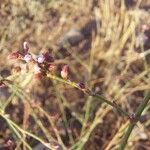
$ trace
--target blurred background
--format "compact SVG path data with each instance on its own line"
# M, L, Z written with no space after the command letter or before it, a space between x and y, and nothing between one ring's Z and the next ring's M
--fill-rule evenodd
M145 93L150 87L150 0L51 0L0 0L0 75L3 77L11 77L13 83L11 88L5 87L0 87L0 117L0 149L24 149L44 150L44 148L50 149L91 150L110 150L118 148L120 141L129 122L127 118L117 112L111 107L94 98L88 96L79 90L59 82L54 81L47 78L40 80L33 79L26 64L22 62L8 60L7 57L11 52L22 49L23 42L27 41L30 48L30 52L37 55L46 50L50 52L54 58L54 62L57 66L56 75L60 76L61 67L66 63L69 67L69 79L77 83L82 82L91 90L104 96L109 100L115 102L128 113L133 113L143 100ZM127 146L127 150L146 150L150 149L150 112L150 107L149 103L143 113L141 120L134 129ZM19 74L16 70L17 65L21 67Z

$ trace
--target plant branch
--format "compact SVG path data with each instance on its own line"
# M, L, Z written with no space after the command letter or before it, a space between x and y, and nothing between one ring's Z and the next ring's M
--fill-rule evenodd
M125 134L121 142L121 144L119 150L124 150L129 138L132 131L137 122L140 120L141 115L143 111L147 105L150 99L150 90L149 90L146 95L143 101L139 106L137 109L136 113L135 114L135 118L132 120L131 121Z
M83 89L78 86L78 84L69 80L65 80L56 76L49 74L46 76L48 77L55 80L69 85L73 87L77 88L82 91L86 94L90 96L94 97L100 100L102 101L100 102L104 102L116 109L117 111L128 117L129 117L129 114L126 112L113 101L114 102L112 102L108 100L102 96L98 94L94 93L88 89Z

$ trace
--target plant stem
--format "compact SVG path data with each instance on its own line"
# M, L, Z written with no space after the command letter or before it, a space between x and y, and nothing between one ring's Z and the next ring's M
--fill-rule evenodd
M114 108L119 112L121 113L125 116L129 117L129 114L126 112L114 102L112 102L108 100L102 96L98 94L94 94L93 97L100 99L101 101L106 103Z
M128 117L129 117L129 114L126 112L114 102L112 102L108 100L102 96L98 94L96 94L91 91L88 90L90 89L81 89L76 83L69 80L65 80L56 76L49 74L46 76L48 77L55 80L69 85L73 87L77 88L82 91L86 94L90 96L94 97L100 100L102 101L100 102L104 102L116 109L117 111L123 114Z
M135 120L130 122L130 123L126 132L121 142L121 144L119 150L124 150L129 138L132 131L134 127L139 120L143 111L147 105L150 99L150 90L149 90L146 95L143 101L139 106L137 109L136 113L135 114Z

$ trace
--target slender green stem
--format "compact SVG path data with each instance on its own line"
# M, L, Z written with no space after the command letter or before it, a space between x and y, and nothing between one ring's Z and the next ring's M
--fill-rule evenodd
M94 94L93 97L97 98L103 102L104 102L116 109L117 111L121 113L125 116L129 117L129 114L120 107L114 102L112 102L108 100L102 96L98 94Z
M46 76L48 77L55 80L69 85L73 87L77 88L82 91L88 95L96 98L102 101L103 102L104 102L116 109L117 111L123 114L128 117L129 117L129 114L126 112L114 102L112 102L108 100L102 96L98 94L92 93L94 92L89 91L89 89L81 89L76 83L69 80L65 80L56 76L49 74Z
M125 134L121 142L121 144L119 150L124 150L129 138L132 131L134 127L139 120L143 111L147 105L150 99L150 90L149 90L146 95L143 101L139 106L137 109L136 113L135 114L135 119L132 121L131 121Z

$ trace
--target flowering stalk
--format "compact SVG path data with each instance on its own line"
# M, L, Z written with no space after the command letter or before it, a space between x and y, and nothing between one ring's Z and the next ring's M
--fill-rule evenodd
M112 102L108 100L102 96L96 93L95 93L87 88L86 87L84 83L76 83L69 80L69 69L68 65L64 65L61 70L60 75L62 77L58 77L54 75L53 75L57 67L53 62L54 62L54 59L48 51L46 51L40 54L35 58L33 54L29 53L29 47L27 42L24 42L23 45L23 50L14 52L11 53L8 58L11 59L20 59L26 62L29 67L32 63L33 67L32 66L33 70L35 79L41 79L45 76L50 78L69 85L73 87L77 88L89 96L95 97L96 98L106 103L114 108L119 112L125 116L129 117L128 113L123 110L122 109L122 108L117 105L114 101Z

